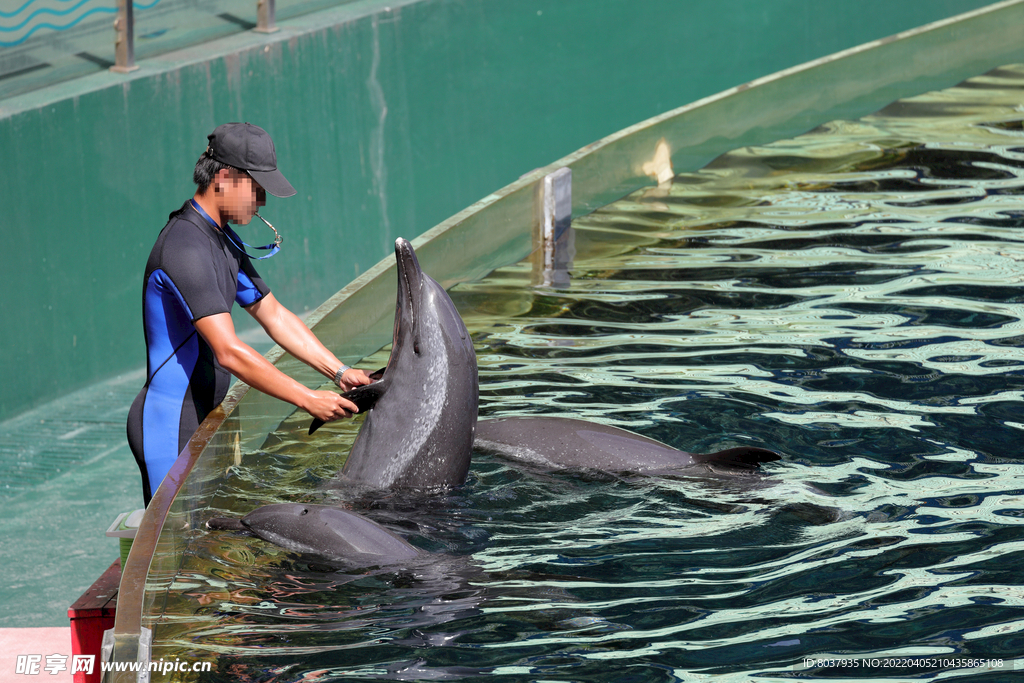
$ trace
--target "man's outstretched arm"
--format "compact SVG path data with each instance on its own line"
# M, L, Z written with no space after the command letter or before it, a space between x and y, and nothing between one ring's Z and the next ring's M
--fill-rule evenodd
M332 391L318 391L307 388L281 371L237 337L230 313L220 313L195 320L195 327L211 347L220 365L242 381L263 392L292 404L325 422L347 417L358 411L356 405Z
M332 380L342 364L298 317L278 301L271 293L246 309L261 325L273 340L293 356ZM364 371L352 368L346 371L342 378L342 389L348 389L371 382Z

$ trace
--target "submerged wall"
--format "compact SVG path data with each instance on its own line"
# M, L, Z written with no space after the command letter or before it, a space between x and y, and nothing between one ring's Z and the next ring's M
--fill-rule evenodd
M768 4L736 0L644 1L533 0L529 1L368 0L284 22L276 35L248 33L149 60L131 75L100 74L0 102L0 223L4 228L4 266L0 270L3 357L0 361L0 420L89 383L144 365L140 279L148 252L168 213L192 194L191 169L213 127L228 120L247 120L267 128L276 140L281 167L300 194L271 202L263 211L285 238L282 253L258 267L279 298L296 311L312 308L391 251L395 236L414 237L466 206L534 169L636 122L744 82L864 42L991 3L983 0L860 0L777 0ZM251 225L242 235L256 245L269 236Z

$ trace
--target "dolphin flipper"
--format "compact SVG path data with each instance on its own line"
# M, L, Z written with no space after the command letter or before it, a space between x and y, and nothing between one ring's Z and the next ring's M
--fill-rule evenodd
M341 394L341 396L355 403L360 413L366 412L372 408L384 393L384 388L378 385L383 376L386 368L382 368L368 376L375 381L368 385L361 385ZM315 418L309 427L308 434L311 435L325 423L321 420Z

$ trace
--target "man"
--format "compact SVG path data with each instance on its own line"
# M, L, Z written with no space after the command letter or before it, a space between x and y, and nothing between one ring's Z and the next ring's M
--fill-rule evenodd
M359 409L333 391L312 391L283 373L236 336L230 310L236 301L287 351L331 379L343 390L371 382L363 371L344 366L293 313L280 304L256 272L242 242L227 223L247 225L266 202L266 192L282 198L297 193L278 169L273 141L263 129L248 123L228 123L215 128L194 170L195 196L170 215L148 259L144 280L143 316L147 351L147 382L130 409L127 426L129 444L142 472L144 501L146 505L198 425L225 397L232 374L254 388L289 402L324 421L348 417Z

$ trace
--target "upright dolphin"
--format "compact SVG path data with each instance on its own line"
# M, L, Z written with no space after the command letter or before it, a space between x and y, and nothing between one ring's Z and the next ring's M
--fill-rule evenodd
M472 340L456 308L444 288L422 271L410 242L399 238L395 245L398 274L398 289L392 350L381 380L345 393L363 407L371 406L340 474L342 478L378 488L412 488L433 489L456 486L464 482L469 467L478 409L478 379L476 358ZM309 431L320 426L315 421Z
M419 551L400 537L368 519L352 512L329 506L295 503L266 505L251 512L241 519L213 518L206 523L209 529L244 531L289 550L342 560L351 565L364 566L389 564L418 557Z
M661 442L612 426L576 419L552 417L512 417L478 421L475 447L484 452L491 452L510 459L552 469L595 469L610 472L662 474L695 468L730 474L743 474L757 471L761 463L779 460L780 456L772 451L754 447L740 447L709 454L692 454L677 450Z

